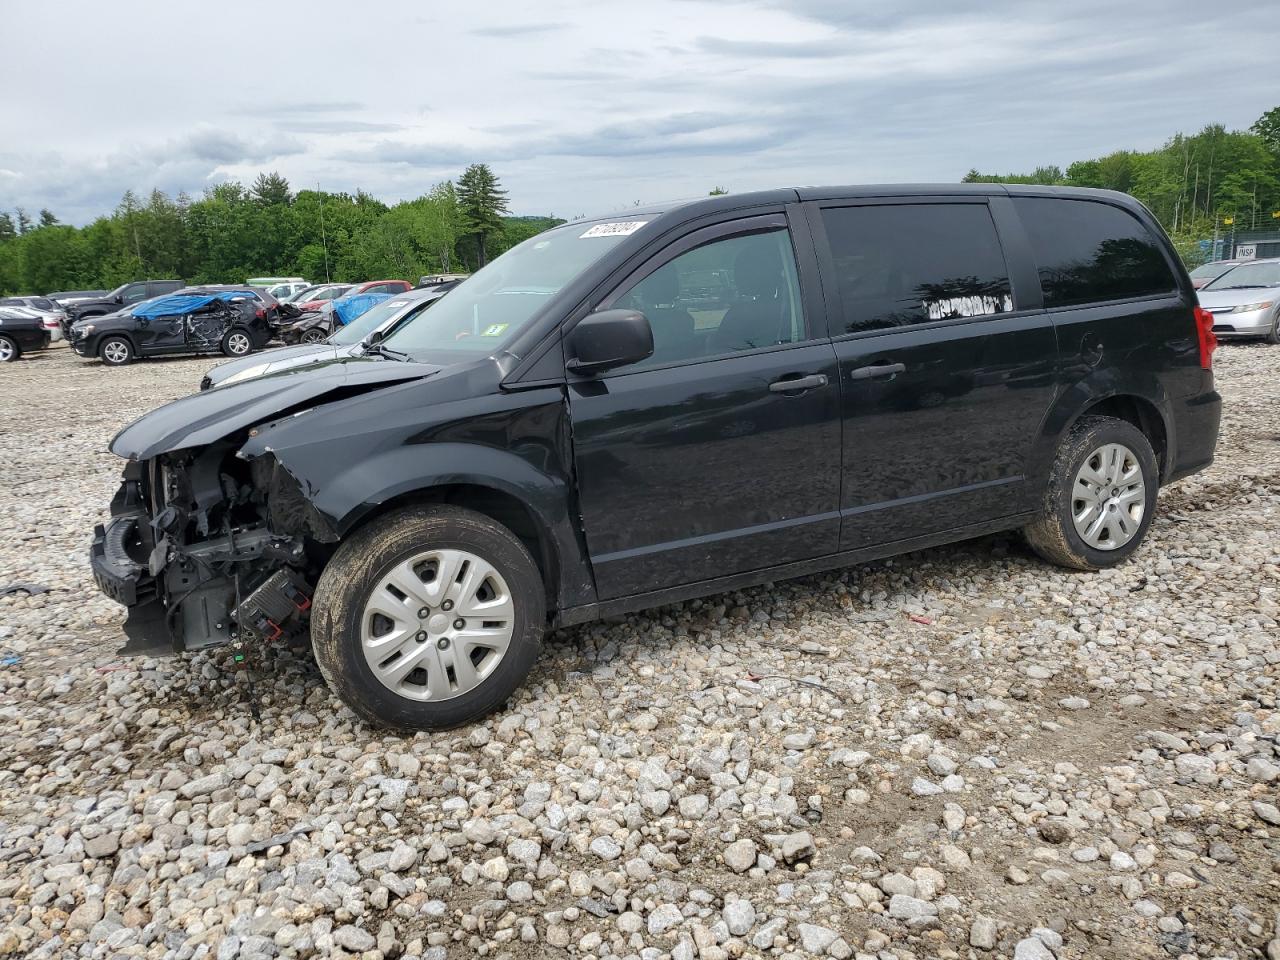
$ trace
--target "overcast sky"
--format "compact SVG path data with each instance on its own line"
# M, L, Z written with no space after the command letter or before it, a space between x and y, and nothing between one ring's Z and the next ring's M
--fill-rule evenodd
M904 13L885 0L646 0L642 3L488 0L470 3L225 0L217 4L83 0L2 0L0 18L7 41L0 68L0 209L48 207L65 222L82 223L113 208L126 188L198 194L210 184L277 169L297 187L367 191L388 202L416 196L475 161L489 163L508 189L513 212L571 216L671 198L798 184L959 180L969 168L1013 172L1095 156L1120 148L1151 149L1176 131L1193 132L1211 121L1242 129L1279 102L1274 1L1125 3L1116 0L912 2Z

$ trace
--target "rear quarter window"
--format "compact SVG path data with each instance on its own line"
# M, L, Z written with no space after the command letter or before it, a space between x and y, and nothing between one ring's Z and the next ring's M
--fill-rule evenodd
M1038 269L1046 308L1059 307L1170 293L1178 286L1159 243L1134 215L1118 207L1097 201L1015 196L1014 203L1027 234Z

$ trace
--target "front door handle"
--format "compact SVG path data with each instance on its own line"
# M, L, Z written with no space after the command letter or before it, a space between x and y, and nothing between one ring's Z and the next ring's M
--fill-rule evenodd
M769 385L769 391L777 393L787 393L798 392L824 386L828 383L827 375L816 374L788 379L785 378L775 381Z
M906 368L903 363L890 363L892 364L873 365L856 368L851 371L850 376L852 380L866 380L892 377L904 372Z

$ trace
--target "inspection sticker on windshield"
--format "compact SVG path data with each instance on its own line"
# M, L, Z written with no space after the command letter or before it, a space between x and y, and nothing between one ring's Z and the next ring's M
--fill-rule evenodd
M495 337L499 336L508 328L509 324L505 323L496 323L490 325L481 332L480 336L491 337Z
M579 236L581 238L627 236L635 232L649 221L623 221L596 224Z

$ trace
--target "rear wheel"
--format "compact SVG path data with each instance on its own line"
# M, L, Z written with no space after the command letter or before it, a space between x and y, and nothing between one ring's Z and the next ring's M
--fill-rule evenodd
M499 708L524 680L538 657L545 625L545 601L541 576L527 549L509 530L481 514L453 506L431 505L401 509L362 528L342 544L325 569L316 588L311 626L312 641L318 664L329 686L355 713L368 722L403 730L443 729L471 722Z
M236 327L228 331L222 340L221 349L224 354L230 357L241 357L250 353L253 348L253 342L249 333L242 328Z
M125 337L113 336L103 340L99 347L99 356L104 364L112 366L122 366L131 362L134 358L134 351L132 343Z
M1129 422L1107 417L1084 417L1072 427L1054 462L1039 516L1023 530L1028 542L1039 555L1050 562L1073 569L1096 570L1119 564L1138 549L1151 523L1158 490L1159 474L1154 452L1146 436Z
M16 341L9 337L4 335L0 335L0 362L12 362L17 360L21 356L21 351Z

